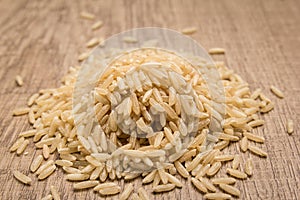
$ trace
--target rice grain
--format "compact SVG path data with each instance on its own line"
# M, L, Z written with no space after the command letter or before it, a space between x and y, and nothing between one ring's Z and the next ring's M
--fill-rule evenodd
M74 182L73 188L77 190L85 189L94 187L98 185L99 183L99 181L81 181L83 182L75 183Z
M58 192L57 188L55 186L51 185L50 188L53 199L54 200L60 200L61 198L60 199L60 194Z
M217 199L215 200L220 199L231 199L231 195L219 192L217 193L208 193L204 195L204 199Z
M32 162L30 166L30 168L31 172L35 172L40 166L41 165L43 160L43 156L42 155L38 155Z
M210 49L209 50L209 54L224 54L225 53L225 49L221 48L212 48Z
M282 91L278 88L272 85L270 88L271 92L276 95L276 96L280 98L284 98L284 95Z
M294 124L292 119L288 119L286 123L286 127L287 131L288 134L292 134L294 131Z
M160 185L153 187L153 190L155 193L166 192L173 190L175 188L175 184L166 184L164 185Z
M258 147L252 145L248 145L248 149L253 153L260 156L265 157L267 157L267 153Z
M15 170L14 172L13 170L13 174L16 179L25 184L30 185L32 181L31 178L20 172Z
M240 196L240 192L239 189L238 189L235 187L230 185L224 184L220 184L219 187L227 193L234 196L238 197Z
M21 86L19 87L23 86L24 82L23 83L23 78L19 75L18 74L15 78L15 80L18 86Z
M228 174L236 178L241 179L245 179L247 178L247 174L246 174L243 172L235 169L227 168L226 171Z
M121 195L120 195L119 199L122 200L127 200L132 192L133 192L134 189L132 184L131 183L125 187L123 188L125 188Z

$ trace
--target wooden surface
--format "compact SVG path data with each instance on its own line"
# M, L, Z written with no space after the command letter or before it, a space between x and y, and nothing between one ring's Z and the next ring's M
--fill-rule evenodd
M54 184L58 187L63 199L100 199L99 195L89 191L73 192L71 183L65 181L62 171L58 170L55 175L44 181L35 181L31 187L25 186L13 179L11 169L19 169L26 172L35 152L32 143L27 150L30 154L19 156L9 153L8 149L15 140L19 132L29 128L26 117L20 117L12 118L11 113L14 108L25 105L27 98L33 93L40 89L59 86L61 77L66 73L69 66L77 65L77 55L85 50L85 42L94 36L102 36L107 37L124 30L136 27L152 26L165 27L178 30L187 26L198 26L198 32L192 36L207 49L213 47L226 47L226 57L216 57L216 59L225 60L231 68L235 70L248 81L252 88L261 87L270 98L276 102L276 108L267 115L261 117L266 120L266 125L257 130L266 137L266 145L262 147L267 150L269 155L267 159L254 158L256 171L253 177L244 181L240 181L236 184L242 191L242 199L300 199L300 139L299 134L300 106L299 102L300 90L300 56L299 52L300 42L300 1L294 0L270 0L262 1L254 0L236 1L232 0L220 1L190 1L153 1L128 0L100 1L38 1L20 0L16 1L0 0L0 7L0 137L0 199L38 199L48 194L50 190L49 186ZM188 183L181 189L177 189L173 192L155 196L151 195L151 199L201 199L201 195ZM105 23L102 29L94 32L90 29L92 22L80 19L78 14L84 10L89 11L96 14ZM275 85L284 90L286 98L279 100L268 91L271 84ZM285 131L285 122L287 118L292 118L295 123L295 133L289 137ZM17 88L14 79L18 73L24 78L25 85ZM142 185L139 181L134 182L136 189ZM146 186L149 192L151 187ZM235 151L233 146L230 151Z

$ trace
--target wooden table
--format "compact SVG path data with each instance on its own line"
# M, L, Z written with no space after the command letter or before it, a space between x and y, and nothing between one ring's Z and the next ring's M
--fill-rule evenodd
M0 170L0 199L39 199L49 193L50 185L54 184L58 187L63 199L100 199L99 195L89 191L73 192L71 183L66 181L61 170L47 180L39 182L35 181L31 187L24 186L12 178L12 169L20 169L26 171L35 154L33 144L27 149L28 155L17 156L8 152L8 149L15 140L19 132L29 128L27 117L20 117L12 118L12 109L25 105L28 97L40 89L59 86L61 78L70 66L78 65L77 56L85 50L85 43L94 36L100 36L107 37L124 30L136 27L152 26L165 27L178 30L188 26L197 26L199 31L191 36L206 48L217 47L224 47L226 51L226 57L220 56L216 60L225 60L228 65L248 81L252 88L260 87L276 104L276 108L267 115L261 117L266 120L266 125L258 130L266 139L265 148L269 155L267 159L260 159L255 156L255 173L252 178L236 183L243 193L241 199L300 199L300 139L299 134L300 106L299 102L300 90L300 56L299 52L300 42L300 1L294 0L254 0L236 1L232 0L222 1L213 0L207 1L187 0L159 1L151 0L145 1L133 0L93 1L38 1L20 0L16 1L0 0L0 7L0 103L0 153L1 157ZM177 189L173 192L155 196L151 195L151 199L201 199L201 196L189 182L181 189ZM98 19L104 20L104 27L96 31L91 30L92 21L80 19L79 14L82 10L95 13ZM276 85L284 91L286 97L281 100L272 95L269 90L269 85ZM285 130L285 122L287 118L292 118L295 123L295 132L290 137ZM15 77L18 74L24 77L24 87L17 87L15 83ZM136 189L142 185L139 181L134 181ZM145 186L150 191L151 186Z

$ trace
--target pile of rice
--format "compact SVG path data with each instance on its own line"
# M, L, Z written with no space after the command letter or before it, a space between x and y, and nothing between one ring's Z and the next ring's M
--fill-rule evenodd
M20 115L27 114L33 129L19 134L19 138L10 150L20 155L25 151L31 136L39 155L31 162L30 172L36 174L39 181L49 177L59 166L65 171L67 180L74 181L74 189L82 189L91 188L103 195L116 195L122 191L117 180L123 179L130 180L142 177L142 183L152 185L154 193L164 192L183 187L180 176L192 182L195 187L208 199L228 199L233 196L240 197L240 190L234 186L237 179L248 179L253 173L253 166L251 157L242 163L241 153L248 151L260 157L266 157L267 153L256 145L265 141L262 136L254 134L253 129L264 124L264 120L259 119L259 113L266 113L274 108L274 104L258 89L251 93L248 84L238 75L226 67L223 62L215 63L224 87L225 102L221 104L213 100L206 82L194 66L178 55L163 50L153 49L140 49L122 55L112 62L108 70L103 73L93 91L94 105L92 109L97 117L97 122L89 123L87 110L81 103L73 107L73 91L76 81L76 76L80 69L71 67L68 74L64 77L62 86L58 88L42 90L28 99L28 108L15 110L14 115ZM140 187L136 192L131 183L127 183L119 197L121 199L149 199L147 191ZM31 178L15 170L14 174L17 179L26 184L31 184ZM239 142L239 150L234 154L226 154L223 150ZM227 162L232 162L232 166L226 169L227 174L217 174L222 167L228 166ZM50 160L48 155L56 153L60 157L56 160ZM60 199L59 195L54 187L51 198ZM77 126L85 121L86 127ZM213 121L219 126L212 128ZM72 112L76 113L75 118Z

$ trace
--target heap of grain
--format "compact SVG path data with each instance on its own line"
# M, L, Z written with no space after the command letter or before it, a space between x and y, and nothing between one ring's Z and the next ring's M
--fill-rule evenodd
M121 189L115 180L120 179L130 180L142 176L144 184L152 184L154 192L161 192L170 191L177 187L184 187L178 175L184 178L192 177L191 181L198 190L205 194L205 198L228 198L240 195L240 191L232 185L236 182L236 178L245 179L253 173L252 159L248 159L243 169L241 165L241 158L239 153L249 151L264 158L268 154L258 147L255 143L264 143L264 138L253 133L252 129L265 123L259 118L257 113L270 111L275 106L259 89L251 93L248 84L237 74L225 67L223 63L216 63L224 88L225 101L222 108L217 106L212 100L205 81L192 65L177 55L168 52L155 49L141 49L123 55L113 62L108 70L102 75L93 91L94 104L93 109L97 118L97 123L86 127L76 126L78 122L84 121L88 124L88 112L79 104L72 109L73 90L79 68L70 68L69 74L64 77L62 86L58 88L43 90L31 97L28 102L29 109L17 110L16 115L28 113L29 121L33 126L32 130L21 133L16 143L12 146L11 150L21 154L29 143L28 137L33 137L36 148L43 150L30 165L31 172L37 174L39 180L45 179L53 173L58 165L66 172L68 181L79 181L73 185L75 189L93 188L103 195L112 195L120 193ZM230 177L222 176L218 178L214 178L224 163L232 160L232 167L226 170ZM240 151L235 155L224 154L224 149L240 141ZM221 131L214 131L210 129L211 119L217 119L221 127ZM121 199L127 199L134 190L131 185L120 195ZM144 199L148 199L146 191L142 189L132 195ZM16 178L28 184L32 182L28 178L15 172ZM58 151L59 159L46 161L50 155ZM75 120L72 112L78 113Z

